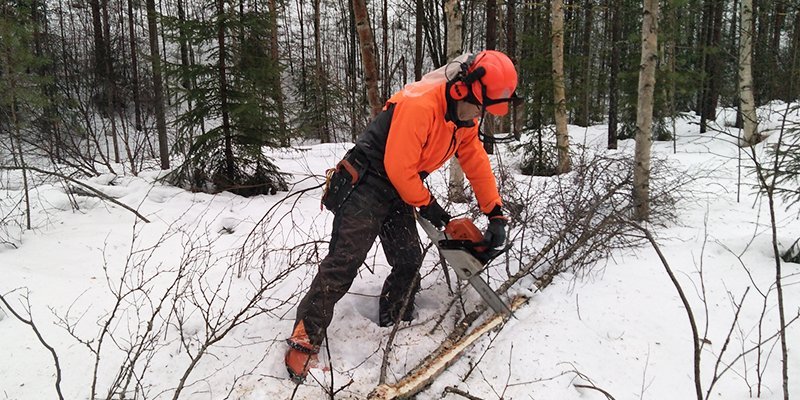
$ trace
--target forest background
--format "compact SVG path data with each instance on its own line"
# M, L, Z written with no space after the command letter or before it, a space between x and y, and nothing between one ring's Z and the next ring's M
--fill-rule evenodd
M678 142L690 129L708 137L722 137L742 149L738 156L752 164L755 190L768 198L776 272L762 303L778 318L776 335L757 343L780 347L784 398L789 399L786 327L795 320L783 310L781 261L798 262L797 237L778 247L775 207L793 210L800 196L796 181L800 165L798 123L785 117L797 111L800 71L800 5L788 0L551 1L531 2L483 0L465 1L248 1L20 0L3 2L0 24L0 169L5 196L0 199L0 244L6 252L23 246L25 233L37 228L29 194L41 185L62 185L73 210L86 206L80 197L95 196L133 212L142 222L148 218L112 194L120 176L155 176L158 182L196 192L253 196L283 194L304 178L295 171L282 171L272 157L315 145L353 142L390 94L463 52L496 49L506 52L517 65L520 76L518 92L526 100L506 118L489 118L484 125L488 134L510 134L519 139L513 146L521 155L514 174L566 177L571 170L610 190L635 191L628 204L636 206L635 219L614 222L614 230L568 219L597 211L592 199L552 212L564 220L558 241L531 244L518 259L521 275L533 274L521 266L540 250L558 253L547 257L548 273L536 273L537 282L561 270L565 261L585 267L602 258L610 247L629 245L611 240L633 228L642 240L651 238L645 221L664 222L663 194L672 188L648 184L651 140ZM587 128L604 123L605 148L616 149L620 140L636 138L636 176L619 176L619 188L594 175L568 135L566 125ZM203 342L211 346L237 326L273 309L252 309L265 299L274 282L263 283L242 314L231 313ZM128 388L144 367L135 359L126 361L108 391ZM19 319L35 328L29 302L4 302L4 315L20 310ZM465 200L454 163L447 198L455 204ZM705 338L694 332L697 399L710 397L700 389L699 351ZM155 332L147 331L138 350L155 354ZM96 340L84 343L101 360L101 347ZM769 136L773 137L763 154L752 147ZM104 379L96 363L91 391ZM113 313L98 338L112 334ZM59 323L69 332L75 322L66 316ZM604 246L584 238L588 235L610 240ZM194 363L205 354L185 348ZM294 261L290 268L315 264L315 260ZM768 117L756 116L756 110L778 109ZM9 287L3 298L20 295L18 289ZM191 246L184 248L189 259L197 261ZM517 234L534 223L528 221L517 226ZM192 367L175 387L182 389ZM653 211L640 207L654 199ZM620 216L631 210L611 207ZM139 356L131 344L126 354ZM117 305L128 300L118 292ZM338 391L330 381L330 397ZM273 236L262 231L263 243ZM727 109L734 117L719 117Z

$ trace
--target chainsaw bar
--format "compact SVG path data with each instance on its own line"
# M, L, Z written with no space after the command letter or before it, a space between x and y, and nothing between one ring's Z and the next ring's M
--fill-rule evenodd
M443 249L441 243L448 240L447 235L442 231L438 229L429 221L424 218L417 217L417 220L427 235L439 249L440 253L447 261L456 273L457 277L461 280L466 280L478 293L487 305L499 314L511 314L511 310L491 288L485 280L480 277L480 272L483 270L484 264L466 250L448 247Z

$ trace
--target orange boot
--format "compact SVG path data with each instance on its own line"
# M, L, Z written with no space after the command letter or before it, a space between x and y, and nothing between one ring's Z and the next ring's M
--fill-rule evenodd
M287 341L289 348L285 356L285 363L291 380L298 384L302 383L305 379L310 369L317 366L317 355L319 351L319 346L313 345L310 340L305 330L303 321L300 321L295 327L291 337Z

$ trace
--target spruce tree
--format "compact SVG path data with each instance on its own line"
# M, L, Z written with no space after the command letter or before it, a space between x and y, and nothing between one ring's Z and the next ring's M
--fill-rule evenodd
M269 55L269 29L271 20L267 12L248 10L242 12L236 7L227 7L223 0L208 3L208 9L216 11L205 19L167 20L167 25L177 32L180 27L200 61L188 67L173 66L169 69L172 82L195 82L188 89L178 85L174 88L181 93L180 101L193 106L177 116L176 123L180 137L178 145L186 150L186 160L168 176L173 183L197 190L216 192L226 190L243 195L272 194L288 188L285 179L273 162L263 153L264 147L279 147L284 134L278 120L278 113L274 99L270 94L276 78L280 73L279 63Z

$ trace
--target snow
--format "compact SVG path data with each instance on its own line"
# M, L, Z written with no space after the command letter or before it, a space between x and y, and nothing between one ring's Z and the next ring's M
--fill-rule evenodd
M160 330L148 355L147 371L136 369L143 382L137 390L148 398L172 398L174 389L189 364L188 349L195 355L209 328L202 314L186 301L156 313L157 301L182 267L194 274L181 283L192 290L220 287L223 298L194 297L232 315L262 284L260 273L277 274L293 261L325 250L333 215L319 209L321 175L345 153L349 144L326 144L276 151L271 154L282 170L292 174L291 194L310 188L310 192L281 201L287 193L247 199L226 193L215 195L188 192L157 182L160 172L148 171L135 176L104 175L83 182L138 210L152 222L144 223L122 208L84 194L70 198L60 184L50 181L33 188L33 229L19 232L17 248L0 246L0 291L17 311L25 311L20 297L27 289L33 319L46 341L56 349L63 374L61 385L66 399L89 399L95 359L88 347L96 348L102 324L113 314L114 340L106 336L98 371L98 396L105 397L131 342L141 335L151 314ZM692 337L687 314L656 253L648 246L617 253L592 275L560 275L543 291L535 292L531 278L520 281L511 291L533 297L501 331L486 335L417 399L463 398L443 391L450 385L483 399L606 399L597 387L620 399L694 399ZM738 203L736 139L721 133L697 134L697 117L676 120L678 136L674 155L671 142L654 142L653 154L690 171L703 171L689 189L701 194L679 204L679 218L656 230L660 247L686 293L705 343L701 373L704 392L712 380L717 355L725 348L728 363L757 342L763 307L763 338L774 336L778 322L774 285L775 271L767 202L753 193L754 176L744 174ZM181 399L282 399L292 397L296 386L286 378L283 360L297 302L315 273L315 265L304 264L270 287L260 305L270 310L234 328L222 341L215 343L190 375ZM338 304L326 351L321 354L321 365L331 364L334 370L314 369L307 383L297 388L294 399L326 399L325 386L344 387L335 398L363 400L376 385L389 329L377 327L377 295L390 268L377 245L348 293ZM53 359L29 328L7 312L0 313L0 399L55 399ZM399 331L392 351L389 382L399 378L436 347L453 324L453 315L431 332L450 297L440 269L428 254L415 322ZM716 383L709 398L736 399L756 397L756 355L751 351ZM780 344L769 342L761 360L764 369L761 399L782 399ZM783 263L786 318L790 321L800 310L800 265ZM778 240L783 249L800 236L797 207L777 206ZM800 329L792 324L787 333L791 395L800 396ZM604 152L606 126L570 127L571 141ZM781 103L759 109L762 129L779 129ZM3 175L2 199L21 197L18 173ZM149 289L129 295L115 312L115 292L138 286ZM727 347L725 342L739 302L750 288ZM721 110L717 123L722 128L736 116L729 110ZM291 253L282 249L314 240L322 243ZM633 141L621 141L619 152L632 155ZM72 337L58 320L66 320L85 344ZM778 135L773 135L756 149L761 155ZM474 292L466 293L467 306L481 300ZM0 201L0 216L8 213L9 201ZM272 208L273 218L261 219ZM442 185L435 173L432 185Z

